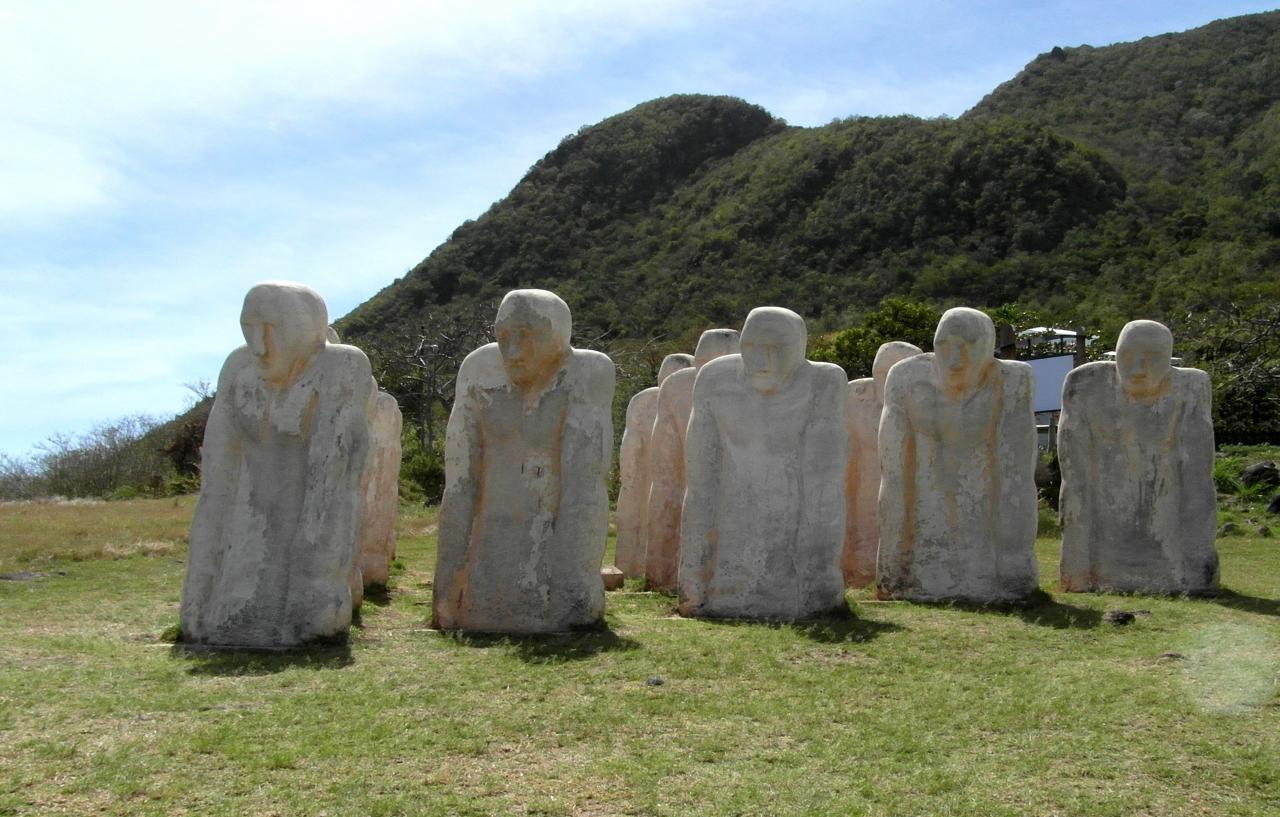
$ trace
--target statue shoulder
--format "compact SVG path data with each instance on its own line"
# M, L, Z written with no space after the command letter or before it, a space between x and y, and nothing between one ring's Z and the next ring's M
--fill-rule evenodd
M582 375L591 379L606 378L611 381L616 379L616 367L610 358L604 353L592 350L578 349L572 349L570 355L570 364Z
M1093 392L1099 389L1114 389L1117 384L1116 366L1114 362L1104 361L1095 361L1075 368L1068 372L1064 380L1064 395L1073 395L1080 392Z
M722 390L729 387L733 384L740 382L743 369L741 356L737 354L721 356L710 361L696 371L696 388L700 390L709 389Z
M643 414L651 414L656 404L660 388L656 386L640 390L628 401L627 416L628 421Z
M1212 384L1210 376L1207 372L1201 369L1186 367L1173 367L1171 375L1175 389L1182 393L1197 399L1210 400L1212 392Z
M813 379L814 399L835 400L841 405L846 404L849 387L846 373L840 366L830 363L808 361Z
M345 344L327 344L321 351L318 356L326 372L334 374L344 381L359 382L372 388L370 381L372 377L371 365L365 353L357 347Z
M1034 377L1034 369L1030 364L1024 361L1012 360L996 359L995 363L1006 379L1021 380L1032 380Z
M459 369L457 383L461 387L474 385L488 387L498 386L506 382L506 376L500 352L497 343L489 343L475 349L465 357Z
M217 387L220 392L224 385L230 385L243 371L255 368L254 356L247 345L241 345L232 351L227 357L219 374Z
M582 383L588 393L597 399L602 399L607 403L611 403L616 380L616 367L610 358L603 353L593 350L572 349L568 363L571 376Z
M658 411L663 412L676 411L677 405L687 401L691 397L699 370L691 367L673 373L665 379L659 388L657 401Z
M826 362L808 361L817 379L824 384L830 383L839 385L843 389L847 386L848 380L845 370L837 364Z
M921 383L934 385L934 353L924 353L919 355L915 355L900 361L890 368L886 381L885 391L886 397L891 393L905 389L914 384Z
M878 410L878 397L874 378L861 378L848 382L846 403L851 408L865 404L875 404Z

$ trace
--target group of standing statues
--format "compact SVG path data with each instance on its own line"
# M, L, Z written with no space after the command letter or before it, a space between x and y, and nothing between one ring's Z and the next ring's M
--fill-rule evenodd
M806 360L807 331L803 318L784 308L753 309L741 328L703 332L693 355L668 355L657 384L632 398L621 444L616 563L623 573L676 596L685 616L796 620L844 607L844 589L872 584L881 597L925 601L1006 602L1028 598L1037 588L1034 378L1029 364L994 358L995 326L983 312L965 308L949 309L938 323L932 354L900 341L881 347L870 378L849 382L840 366ZM183 639L218 645L287 646L346 631L361 572L385 583L386 557L366 563L360 532L389 518L367 508L392 488L370 488L390 470L369 453L377 396L363 353L325 341L324 302L304 287L268 283L249 292L242 319L248 344L230 355L209 423L183 610ZM446 437L446 475L433 594L433 623L440 629L514 633L565 631L599 624L606 601L600 571L608 536L614 366L603 353L571 348L571 311L556 294L528 289L509 292L498 309L494 342L472 352L461 365ZM1212 590L1217 581L1209 380L1203 371L1171 367L1172 337L1158 322L1134 321L1121 332L1115 361L1079 366L1064 383L1060 433L1063 590L1196 593Z

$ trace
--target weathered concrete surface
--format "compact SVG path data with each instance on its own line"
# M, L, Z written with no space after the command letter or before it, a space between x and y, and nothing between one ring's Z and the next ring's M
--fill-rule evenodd
M693 401L694 385L698 370L714 359L739 352L739 334L736 329L709 329L700 336L694 355L694 367L674 372L660 387L657 411L651 438L650 457L651 486L647 504L647 538L645 577L650 588L666 592L676 592L679 559L681 515L685 489L685 466L684 441Z
M1033 547L1037 524L1035 479L1036 435L1032 407L1033 373L1027 363L993 359L995 328L985 313L959 307L945 312L934 337L935 352L911 357L896 364L888 373L879 437L882 476L879 503L878 593L881 597L933 601L999 602L1023 599L1037 589L1038 577Z
M895 341L881 345L874 360L872 377L854 380L849 383L845 414L845 424L849 445L845 483L846 505L846 526L841 565L845 583L851 587L864 587L875 580L879 536L877 504L881 477L878 444L878 433L886 378L891 367L899 361L923 353L920 348L910 343Z
M617 502L616 519L615 565L627 576L643 576L647 550L647 503L651 484L650 471L650 441L656 416L660 386L673 372L694 366L693 356L685 354L672 354L665 357L658 371L658 385L638 392L629 402L620 449L620 488Z
M1065 380L1058 441L1062 478L1060 501L1062 528L1060 579L1063 590L1084 592L1103 589L1156 593L1204 593L1218 586L1218 558L1215 547L1216 493L1212 475L1214 447L1210 379L1204 371L1170 366L1173 339L1166 326L1150 321L1133 321L1123 329L1117 348L1117 361L1089 363L1072 371Z
M389 568L396 551L396 520L398 508L401 453L402 414L394 397L375 388L371 396L369 435L370 449L360 484L361 504L357 565L365 588L386 586L389 576Z
M301 284L271 282L255 285L246 296L240 321L247 344L232 352L222 369L202 448L202 485L192 525L190 553L181 609L182 639L188 643L278 649L346 634L351 616L350 579L355 558L360 476L367 452L369 394L372 380L368 360L356 347L326 343L327 311L321 296Z
M612 361L601 353L570 348L571 320L568 306L552 293L541 290L509 291L499 308L495 326L497 342L475 350L464 360L458 376L456 397L446 433L446 487L442 505L433 603L436 628L515 633L564 631L600 622L605 605L600 571L608 530L607 478L612 452L611 404L615 377Z
M836 365L805 361L806 331L802 318L789 310L768 306L752 310L743 326L740 354L722 357L703 366L696 379L685 449L686 490L679 562L679 612L688 616L794 620L844 607L840 554L844 529L843 477L847 445L843 417L847 386L846 374Z

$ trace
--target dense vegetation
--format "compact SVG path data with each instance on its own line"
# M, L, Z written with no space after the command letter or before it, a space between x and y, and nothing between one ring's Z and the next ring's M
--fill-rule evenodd
M429 338L438 322L456 314L491 314L493 300L512 286L552 287L572 305L579 339L626 350L655 337L660 351L687 348L703 327L739 324L750 307L768 302L789 306L811 319L815 347L829 356L835 330L858 329L887 297L934 309L956 304L1012 308L1041 322L1087 327L1107 346L1126 319L1151 316L1174 326L1182 356L1213 371L1218 388L1220 434L1233 439L1280 437L1280 338L1274 305L1280 291L1280 12L1223 20L1190 32L1102 48L1058 48L1038 58L959 119L851 118L817 128L791 128L756 106L727 97L675 96L646 103L568 137L483 216L462 226L427 258L340 323L345 337L371 350L386 385L404 397L394 372L395 337ZM641 367L636 381L619 387L620 402L652 375Z

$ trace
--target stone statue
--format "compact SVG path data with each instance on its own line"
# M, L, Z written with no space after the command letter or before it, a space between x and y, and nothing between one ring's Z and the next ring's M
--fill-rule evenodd
M990 318L977 310L956 307L943 314L935 333L933 353L914 356L895 364L887 376L879 435L880 462L878 592L881 597L931 601L1001 602L1023 599L1035 591L1039 578L1033 548L1038 521L1035 488L1036 434L1032 404L1033 372L1027 363L994 359L995 328Z
M651 485L647 505L647 533L645 575L649 588L665 592L676 592L679 557L681 516L685 490L685 467L684 444L693 398L694 385L698 370L715 358L738 353L739 333L732 329L713 329L702 332L695 350L694 367L677 371L661 384L650 446L650 465Z
M456 397L446 433L446 486L441 510L433 605L436 628L509 633L554 632L595 625L603 619L604 591L600 573L608 530L608 499L606 480L612 457L611 405L615 378L613 363L602 353L571 348L571 311L559 297L545 290L526 289L509 292L500 303L495 324L496 341L476 349L463 361L457 380Z
M1218 586L1218 557L1215 549L1216 495L1212 474L1214 450L1210 379L1204 371L1171 366L1173 336L1163 324L1145 320L1129 322L1120 333L1115 362L1091 362L1072 371L1065 380L1058 441L1062 478L1060 505L1062 522L1061 587L1068 591L1118 590L1157 593L1204 593Z
M848 381L841 367L804 360L807 336L804 320L791 310L765 306L750 311L741 333L741 354L722 357L705 365L697 376L685 447L686 487L679 562L679 612L687 616L795 620L845 607L840 565L845 505L843 482L847 444L843 418Z
M615 564L625 576L643 576L647 549L647 503L650 489L649 450L661 384L674 372L694 366L693 356L686 354L674 354L665 356L658 373L658 385L638 392L629 403L626 416L626 423L620 449L620 489L617 502Z
M881 475L879 462L878 435L885 383L890 368L899 361L923 353L920 348L910 343L894 341L882 345L877 352L872 369L872 377L853 380L849 384L845 415L845 424L849 442L848 459L845 484L846 504L846 528L841 563L845 584L851 587L863 587L874 582L879 541L877 506Z
M356 553L359 483L366 456L371 375L368 359L356 347L326 343L327 309L319 294L300 284L270 282L256 285L246 295L240 321L247 344L233 351L222 368L202 447L201 488L192 524L189 559L181 610L182 639L187 642L228 647L279 648L345 635L350 623L352 602L348 583Z
M370 451L360 484L361 494L361 509L356 568L360 572L362 588L385 587L388 581L390 564L395 557L396 539L396 520L399 502L399 477L401 458L402 415L395 398L386 392L378 390L375 383L371 391L369 417Z

